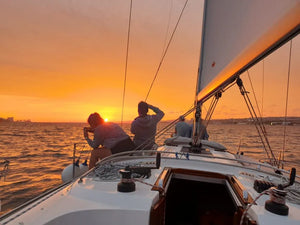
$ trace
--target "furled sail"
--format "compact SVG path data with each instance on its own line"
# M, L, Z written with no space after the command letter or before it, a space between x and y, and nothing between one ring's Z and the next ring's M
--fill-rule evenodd
M260 58L263 57L283 43L294 35L299 32L300 12L300 0L245 0L205 0L204 13L201 54L198 80L197 85L197 101L203 101L231 82L236 75L242 72L254 63Z

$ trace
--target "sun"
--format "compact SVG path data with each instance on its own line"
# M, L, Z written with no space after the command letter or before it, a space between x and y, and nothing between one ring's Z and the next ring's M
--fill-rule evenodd
M104 121L107 122L108 122L108 118L105 118Z

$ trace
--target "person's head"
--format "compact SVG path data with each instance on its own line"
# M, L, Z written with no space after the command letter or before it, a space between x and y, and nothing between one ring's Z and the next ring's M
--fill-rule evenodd
M179 119L179 121L185 121L185 117L184 116L180 116Z
M99 114L95 112L95 113L90 114L90 117L89 115L87 122L88 120L88 122L91 127L91 128L95 128L96 127L100 124L104 123L104 121Z
M145 102L141 101L140 103L139 101L138 108L138 112L140 116L146 116L148 112L148 104Z

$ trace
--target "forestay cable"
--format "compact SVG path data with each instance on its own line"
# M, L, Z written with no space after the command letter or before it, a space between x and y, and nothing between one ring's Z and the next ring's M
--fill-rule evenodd
M180 21L184 11L189 0L186 0L186 1L179 16L178 20L173 31L168 43L164 52L160 61L159 65L157 69L154 77L151 84L145 99L145 103L147 100L149 95L155 81L158 75L158 73L160 69L167 52L169 48L170 44L173 39L175 33L177 29L178 25Z

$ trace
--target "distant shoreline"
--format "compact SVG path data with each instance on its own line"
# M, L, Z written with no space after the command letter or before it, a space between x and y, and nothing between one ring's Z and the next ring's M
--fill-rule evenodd
M300 117L265 117L261 119L263 123L263 124L267 124L272 125L270 124L277 125L293 125L300 124ZM212 120L209 122L214 123L222 123L239 124L243 124L241 123L248 124L253 124L254 121L250 118L241 118L239 119L218 119Z
M300 125L300 117L286 117L288 118L280 117L265 117L261 119L264 124L275 125ZM213 119L209 122L212 124L253 124L253 120L250 118L230 118L228 119ZM11 121L3 119L0 119L0 124L5 123L49 123L54 124L52 123L62 124L69 123L86 124L86 122L45 122L47 121L40 122L36 122L29 120L21 120ZM175 121L173 120L163 120L160 122L164 122L166 123ZM123 121L124 124L127 124L133 122L131 121ZM120 123L120 121L112 121L110 122ZM187 120L187 122L192 122L191 120Z

